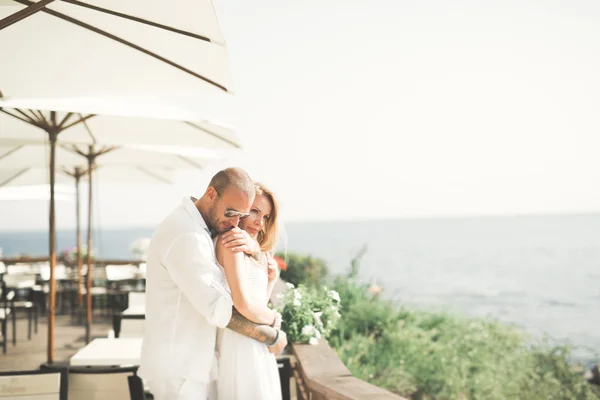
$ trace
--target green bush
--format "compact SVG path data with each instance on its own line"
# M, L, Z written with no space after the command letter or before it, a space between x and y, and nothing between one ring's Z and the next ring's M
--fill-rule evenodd
M445 313L408 310L371 294L367 286L357 280L359 266L356 258L347 275L334 277L329 283L339 294L343 305L342 318L338 327L330 336L329 342L354 375L373 384L414 400L502 400L506 399L529 400L596 400L600 398L582 376L582 368L571 364L571 349L564 346L551 346L546 340L536 344L520 330L493 320L466 318ZM326 279L326 265L317 264L311 257L295 255L289 258L288 276L297 284L317 285Z
M281 271L281 278L285 281L293 284L296 286L303 284L309 286L322 286L328 274L328 270L326 264L323 260L306 255L295 253L277 253L276 255L285 261L287 265L286 270Z

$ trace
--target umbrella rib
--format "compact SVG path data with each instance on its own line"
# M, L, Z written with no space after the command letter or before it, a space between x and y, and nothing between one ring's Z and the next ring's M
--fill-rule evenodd
M17 115L13 114L8 111L4 109L0 109L0 111L5 113L5 114L9 115L26 123L29 124L37 126L39 125L33 121L32 121L29 119L25 119Z
M82 7L91 9L97 11L144 24L179 34L197 39L208 42L214 43L210 38L200 35L189 32L165 25L157 23L137 17L126 14L103 8L75 0L62 0L62 2L71 4Z
M18 112L28 117L37 124L40 124L41 122L38 115L34 112L31 110L27 110L15 109ZM30 111L28 112L32 114L31 115L27 114L26 110L27 111Z
M78 114L80 118L81 122L92 139L93 143L96 144L97 142L97 141L91 130L85 121L85 120L81 114Z
M183 121L187 124L210 135L214 136L214 137L223 141L233 146L234 147L239 148L240 146L236 143L235 142L221 136L207 129L188 121Z
M205 167L200 164L184 156L178 155L176 156L193 166L199 169L203 169Z
M6 185L15 179L27 172L31 168L26 168L24 169L19 171L15 174L4 181L2 182L0 182L0 187L2 187Z
M22 115L28 122L29 123L36 126L40 126L40 122L36 121L36 119L27 114L22 110L18 109L15 108L14 110L18 113Z
M42 11L51 15L69 22L118 42L152 57L169 65L217 87L226 92L230 91L224 86L189 69L168 59L146 49L126 40L88 24L53 10L47 9L43 9ZM35 4L28 0L13 0L19 3L27 5Z
M161 182L168 184L172 184L173 183L169 180L157 174L152 172L141 166L137 166L136 168L142 172Z
M97 153L96 156L102 156L115 150L119 149L119 147L115 146L106 146Z
M56 0L43 0L36 3L30 3L27 8L23 9L0 20L0 30L1 30L30 16L40 11L48 4Z
M61 167L57 170L62 173L69 176L75 178L75 173L70 171L71 170L67 170L67 168L63 167Z
M69 112L70 113L67 113L60 123L58 125L59 128L62 129L64 125L68 122L68 120L72 117L73 113Z
M21 149L25 146L23 145L19 145L14 148L10 149L10 150L3 154L0 154L0 160Z
M81 117L80 119L69 124L67 126L61 127L61 131L63 131L75 125L95 116L95 114L91 114L84 117Z
M88 155L82 151L75 145L70 146L62 145L59 144L59 147L78 155L83 156L81 157L87 158Z
M28 110L39 119L40 123L49 125L48 124L48 121L44 115L40 110Z

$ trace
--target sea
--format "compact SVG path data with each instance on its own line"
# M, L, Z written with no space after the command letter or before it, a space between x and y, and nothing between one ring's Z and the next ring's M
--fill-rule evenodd
M290 252L307 253L326 261L332 274L349 272L351 261L360 254L360 280L383 288L382 296L408 307L434 311L445 311L458 316L492 318L521 328L536 338L548 337L552 342L574 345L574 358L581 360L598 360L600 351L600 214L584 215L561 215L427 219L396 219L356 221L290 222L285 225L286 238L280 247ZM133 258L129 245L137 239L151 236L153 227L131 229L107 229L95 231L94 248L101 258ZM47 233L42 231L22 232L1 231L0 243L4 256L20 254L47 255ZM58 250L74 246L75 231L57 231L57 246Z

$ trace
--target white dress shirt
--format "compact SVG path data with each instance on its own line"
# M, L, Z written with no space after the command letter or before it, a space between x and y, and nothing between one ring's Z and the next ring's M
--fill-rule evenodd
M208 383L214 356L217 327L225 328L231 319L233 303L230 293L225 287L223 274L216 263L213 242L206 224L192 200L188 196L157 228L152 237L147 254L146 299L146 316L139 375L146 380L181 378Z

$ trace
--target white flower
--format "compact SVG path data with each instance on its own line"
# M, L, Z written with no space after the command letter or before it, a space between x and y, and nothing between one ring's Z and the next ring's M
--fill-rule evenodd
M286 286L291 289L293 289L295 287L292 283L286 282Z
M320 342L319 341L317 338L313 337L312 336L309 340L309 344L312 345L316 345Z
M299 290L296 289L293 291L294 299L298 299L298 300L302 298L302 295Z
M329 290L331 291L328 291L327 295L331 298L337 302L340 302L340 297L338 292L334 290Z
M321 334L319 330L315 330L315 337L316 339L320 339L321 338Z
M276 295L276 299L278 299L279 300L284 298L284 294L282 293L277 293Z
M341 315L338 310L338 307L334 306L331 306L331 309L336 317L338 318L342 316Z
M312 336L315 331L317 331L318 332L314 326L312 325L307 325L302 328L302 333L303 335Z
M293 301L293 305L296 306L301 306L302 303L297 299L294 299Z
M322 327L323 325L323 321L322 323L321 317L323 313L324 312L313 312L313 316L316 322L316 325Z

